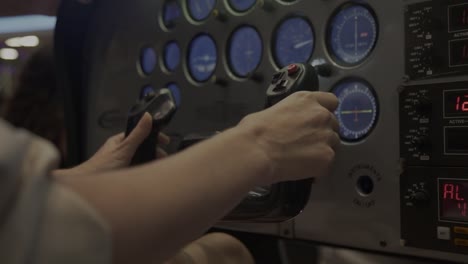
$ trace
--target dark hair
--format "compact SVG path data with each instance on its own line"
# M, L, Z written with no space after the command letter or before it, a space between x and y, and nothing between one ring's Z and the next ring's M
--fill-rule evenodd
M13 125L19 127L26 129L41 137L45 138L53 143L63 152L64 113L63 98L63 91L57 86L54 61L53 50L50 45L45 45L34 53L25 64L18 77L12 97L7 103L5 119Z

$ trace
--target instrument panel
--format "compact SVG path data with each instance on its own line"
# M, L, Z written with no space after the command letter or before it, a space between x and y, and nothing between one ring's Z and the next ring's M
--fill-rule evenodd
M340 123L341 146L331 176L316 180L313 186L309 204L301 215L292 221L279 224L221 224L223 228L276 235L296 239L379 252L466 263L468 251L468 225L466 204L468 183L468 141L464 136L468 134L468 94L466 89L468 82L468 4L461 0L350 1L346 0L309 1L305 0L180 0L146 1L102 0L93 4L86 46L86 60L83 65L86 115L82 131L86 136L85 153L90 156L107 137L123 129L127 110L139 96L162 87L170 88L180 109L166 132L185 135L223 130L236 124L246 115L263 108L270 76L278 69L290 63L309 63L317 67L320 77L320 90L334 93L341 103L335 113ZM76 3L75 12L80 8L91 9L85 4Z

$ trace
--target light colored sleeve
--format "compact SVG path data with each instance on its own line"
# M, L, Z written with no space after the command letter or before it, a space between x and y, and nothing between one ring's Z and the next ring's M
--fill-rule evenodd
M0 258L2 264L21 264L25 263L44 264L80 263L95 264L105 264L111 262L111 240L109 228L105 222L92 207L87 204L79 195L57 183L48 175L58 165L58 152L51 144L24 131L12 128L0 119Z

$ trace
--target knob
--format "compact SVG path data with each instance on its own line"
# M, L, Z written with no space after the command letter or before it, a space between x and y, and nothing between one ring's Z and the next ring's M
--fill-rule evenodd
M426 114L430 114L432 111L432 103L429 97L426 96L422 96L419 100L417 107L417 110L421 113Z
M416 143L417 148L422 152L424 152L426 153L431 151L432 144L430 139L429 136L421 136L421 137L417 139L415 143Z
M413 202L423 203L429 201L430 198L428 192L425 190L420 190L418 191L417 191L411 195L411 200L415 201Z
M330 64L325 61L327 60L323 59L316 59L311 63L316 69L318 74L322 77L329 77L332 75L333 71L333 70Z
M322 77L330 77L332 74L333 69L332 68L329 64L324 64L317 66L317 70L319 75Z

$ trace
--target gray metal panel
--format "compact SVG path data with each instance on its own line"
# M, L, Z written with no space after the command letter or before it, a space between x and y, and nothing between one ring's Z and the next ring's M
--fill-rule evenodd
M365 78L375 89L380 106L379 122L373 131L364 141L353 144L343 144L341 148L337 153L337 160L331 176L319 180L313 189L309 206L296 220L296 237L331 243L379 250L386 249L380 246L380 241L386 241L388 247L399 246L399 170L398 88L401 84L404 73L404 45L403 6L392 1L375 1L371 4L378 17L380 34L376 47L370 57L361 65L352 69L339 69L337 74L330 80L323 80L321 88L329 87L339 79L348 76L356 76ZM357 178L364 175L371 176L375 181L375 190L370 196L364 197L358 193L356 186ZM325 34L326 21L339 3L335 1L328 1L321 10L321 28ZM322 41L320 48L322 54L315 54L326 58L326 47ZM363 168L354 173L350 173L355 167L361 165L372 167L372 169Z
M362 65L354 69L342 69L334 79L339 79L345 76L363 76L376 90L380 105L379 122L370 136L358 144L344 144L338 152L335 167L330 177L320 179L314 187L309 205L303 213L295 221L295 234L297 238L359 248L457 261L466 262L466 256L403 247L400 240L399 161L399 130L398 87L403 84L404 72L404 8L407 3L399 3L395 1L371 1L370 3L379 18L380 32L377 46L368 60ZM369 174L375 179L375 191L367 198L359 194L356 187L357 177ZM318 21L325 21L339 1L328 1L324 6L327 12L320 8L324 16ZM327 87L336 80L326 80L321 83L322 88ZM372 168L362 168L351 174L352 169L360 165L367 165ZM320 55L316 51L316 55L326 57L325 53Z
M245 15L229 15L227 22L221 22L213 16L203 23L195 25L184 19L177 26L177 31L167 32L160 27L159 14L163 1L145 1L103 0L98 3L102 16L96 25L96 39L88 41L94 54L89 54L90 66L90 90L94 92L89 95L88 136L87 153L92 154L108 136L124 129L126 112L137 97L141 88L149 83L159 88L172 81L177 81L182 90L182 106L169 130L182 133L221 130L236 124L245 114L259 110L263 107L267 81L260 83L250 80L239 80L229 73L225 56L226 45L231 32L239 25L247 23L255 26L263 37L265 52L258 72L267 78L276 70L270 51L270 46L276 24L285 17L292 14L300 14L308 17L315 28L316 43L313 59L323 59L333 65L333 76L321 79L321 90L328 91L341 79L352 76L365 79L375 88L380 106L379 122L371 134L362 142L343 145L338 152L335 167L331 175L318 180L314 186L310 203L304 212L294 222L278 228L294 229L296 238L358 248L466 262L466 256L402 247L400 243L398 89L403 84L404 70L404 6L409 2L376 0L368 2L378 15L380 33L376 48L365 62L353 68L344 68L333 63L328 55L325 41L327 22L334 11L346 0L303 0L291 6L272 1L276 11L268 12L259 7ZM224 87L212 82L202 85L193 83L187 76L186 66L180 67L175 73L169 74L159 69L149 77L142 77L136 67L140 48L150 42L160 54L165 43L176 39L182 46L182 58L186 58L189 41L200 32L209 32L216 40L221 57L215 73L217 79L227 80L228 86ZM364 198L356 190L356 179L363 174L373 177L376 183L374 194ZM279 234L276 226L229 225L233 228L261 233ZM97 121L110 112L114 113L117 121L104 126ZM229 13L223 0L218 0L217 9L222 13Z

